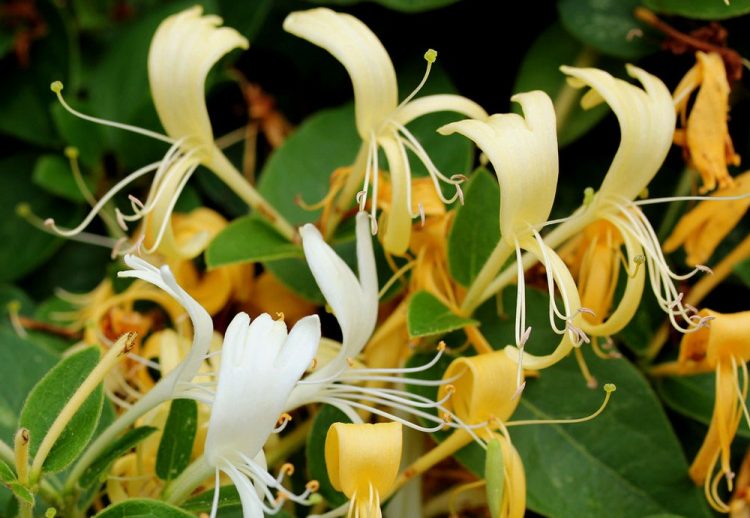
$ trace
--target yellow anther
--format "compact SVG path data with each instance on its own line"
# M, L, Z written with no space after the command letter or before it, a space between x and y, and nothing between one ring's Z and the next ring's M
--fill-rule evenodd
M608 384L605 384L603 388L604 388L605 392L610 393L614 392L616 389L616 385L611 383L606 383Z
M29 203L25 202L21 202L16 205L16 214L21 217L26 217L30 215L31 213L31 207Z
M284 473L285 475L290 476L294 474L295 470L294 465L290 463L284 463L282 466L280 471Z
M641 254L637 255L633 258L634 263L638 265L642 265L646 260L646 259L645 255Z
M311 371L316 369L318 363L318 359L314 357L309 368Z
M355 365L355 363L353 359L347 356L346 361L349 367L354 367Z
M64 150L64 154L68 159L72 160L76 160L79 156L79 149L74 146L67 146Z
M124 338L124 342L123 346L119 355L123 355L129 353L135 344L137 333L132 331L125 334L120 338Z
M319 489L320 485L318 481L316 480L311 480L306 484L305 488L312 492L317 492Z
M435 62L437 57L437 51L433 49L430 49L425 52L424 57L424 58L427 62L431 64Z
M438 352L444 352L447 346L446 346L445 342L441 340L438 344L437 347Z
M54 93L58 94L62 91L64 87L62 82L60 81L55 81L51 83L50 88Z
M276 312L276 321L284 321L285 315L283 312Z
M292 416L288 413L283 413L279 418L277 421L277 426L280 426L292 420Z
M454 385L450 384L446 386L445 387L445 392L450 395L454 394L456 389L455 389Z

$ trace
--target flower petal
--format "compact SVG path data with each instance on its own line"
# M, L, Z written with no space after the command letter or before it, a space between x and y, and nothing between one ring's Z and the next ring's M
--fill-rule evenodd
M602 70L591 68L560 67L564 73L581 81L595 90L602 96L616 114L620 127L621 139L619 148L601 185L599 199L613 196L622 197L632 200L645 189L662 164L671 146L675 127L675 112L672 98L669 91L661 80L639 68L628 64L627 69L629 76L639 79L644 88L640 88L623 80L615 78Z
M166 18L158 28L152 40L149 52L148 67L150 86L156 109L163 126L171 138L192 137L202 144L213 144L213 134L205 103L204 84L208 72L221 57L235 48L247 48L249 44L246 38L233 29L225 27L219 28L222 22L221 18L212 15L202 16L202 7L196 6Z
M493 114L487 122L476 120L465 120L445 125L437 131L442 134L460 133L474 141L490 159L495 169L501 188L500 224L503 237L513 245L513 239L528 231L529 226L535 226L547 221L554 200L558 174L557 144L554 109L550 98L540 90L516 95L511 99L521 104L525 117L514 114Z
M282 24L285 30L327 50L342 63L349 73L354 90L357 126L360 136L364 139L368 138L371 132L377 130L384 118L388 116L397 108L398 96L396 77L392 63L382 44L369 28L356 18L347 14L337 13L325 7L290 13Z

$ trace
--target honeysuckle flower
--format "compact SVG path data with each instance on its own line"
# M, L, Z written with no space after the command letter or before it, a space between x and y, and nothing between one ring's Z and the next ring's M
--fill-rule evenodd
M632 65L627 65L629 75L639 80L643 89L598 69L586 68L560 67L562 71L569 76L574 86L593 88L583 98L585 108L604 101L611 107L618 119L621 137L620 146L598 191L594 194L588 193L584 205L570 218L545 237L550 243L563 241L596 221L605 220L617 229L626 249L629 278L622 299L606 320L596 325L584 320L582 326L584 332L596 336L608 336L621 330L631 319L640 303L647 270L651 287L662 310L667 313L673 326L683 332L691 332L706 322L684 306L673 280L685 279L707 268L699 267L685 275L675 274L667 264L655 231L638 205L666 201L662 200L648 200L634 201L645 189L663 162L670 147L675 123L675 115L670 94L666 87L658 78ZM678 322L678 316L687 322L686 326Z
M460 184L463 178L459 176L447 177L437 169L422 146L406 127L409 122L426 114L441 111L453 111L478 119L486 118L486 112L474 102L457 95L431 95L412 100L425 82L437 53L429 50L425 55L428 65L427 72L416 90L399 104L398 89L394 67L383 45L367 26L355 17L324 8L290 13L284 21L284 29L325 49L340 61L348 71L353 85L355 101L356 128L363 142L352 172L342 193L339 208L348 208L358 183L364 181L363 192L357 197L362 211L365 206L368 187L371 180L373 185L372 220L374 225L378 195L378 150L382 148L387 160L390 173L391 201L383 236L384 247L390 253L402 255L408 247L412 218L419 216L421 211L413 209L410 165L406 150L411 151L426 167L442 200L447 203L461 198ZM455 187L456 191L452 197L443 196L440 186L441 181Z
M439 407L443 401L435 402L424 397L394 388L379 388L362 386L366 382L401 383L429 385L441 385L441 380L429 381L400 377L399 375L423 371L435 364L443 353L444 347L439 347L438 353L432 361L420 367L406 368L366 368L358 365L356 359L370 338L376 323L378 310L378 282L368 214L361 212L356 216L356 242L359 279L349 267L324 240L320 232L311 223L302 227L300 233L307 262L318 285L342 330L343 340L338 350L328 362L321 365L301 381L291 394L286 406L287 411L309 403L327 403L341 409L353 423L363 422L357 410L364 410L419 430L435 431L446 425L444 420L424 410ZM424 427L384 410L382 405L435 423L435 427Z
M402 425L398 423L358 424L343 423L334 423L329 429L326 437L325 450L326 465L331 482L334 488L344 493L350 500L347 517L378 518L382 516L381 507L381 495L388 494L394 484L399 468L402 451Z
M750 171L746 171L734 178L733 184L729 187L719 189L711 194L717 201L709 199L702 201L682 217L663 246L664 252L673 252L682 245L686 254L686 263L691 266L706 263L711 257L716 248L724 238L740 221L750 206L750 197L738 198L744 195L750 195ZM719 198L730 198L722 200L718 203Z
M714 407L710 426L703 443L691 465L689 473L695 483L704 486L706 496L710 505L719 512L728 512L729 508L718 493L718 484L721 478L726 478L729 490L732 490L734 475L731 469L731 445L742 417L748 415L746 400L750 379L746 363L750 358L750 311L728 314L703 309L700 313L701 317L710 319L710 325L683 336L677 361L655 366L651 372L655 375L681 375L705 372L716 372L716 385Z
M507 352L523 355L523 367L535 369L545 368L557 362L587 338L580 332L581 316L581 304L573 278L562 260L544 241L538 231L547 221L554 200L558 174L557 140L554 108L548 96L540 90L516 95L511 99L520 104L524 113L523 117L516 114L494 114L487 120L463 120L446 125L437 130L444 135L459 133L471 139L487 155L494 167L500 186L501 197L500 216L501 241L493 254L500 258L497 262L503 264L514 252L518 259L518 283L515 333L517 350L513 348ZM546 270L550 297L549 315L552 328L563 337L555 351L545 356L535 356L522 351L529 332L525 323L525 296L524 273L520 258L522 251L527 251L544 264ZM563 311L559 309L555 300L555 285L559 289L563 303ZM560 319L566 324L561 329L556 320Z
M729 99L730 89L722 56L715 52L706 53L699 51L696 55L696 65L690 69L674 91L674 103L682 128L675 130L674 142L683 147L687 160L700 174L703 184L700 190L703 193L718 187L725 188L732 186L732 178L729 174L727 165L740 165L740 156L735 153L732 141L728 131ZM687 112L691 95L698 88L689 116Z
M229 476L239 492L245 518L262 518L265 512L274 514L287 498L304 504L314 486L310 485L302 495L294 495L281 485L281 477L275 478L268 473L262 448L282 414L290 393L313 360L320 340L320 322L316 315L306 317L297 322L288 334L284 320L274 320L267 314L261 315L251 322L248 314L240 313L232 321L226 331L215 393L211 399L211 413L205 445L206 462L216 470L217 495L212 511L212 517L216 513L218 502L218 484L220 471ZM270 492L270 488L279 491L282 498L279 502Z
M53 83L52 88L65 108L74 115L95 122L136 132L169 143L170 147L163 159L138 169L119 182L98 201L85 219L75 228L66 230L56 227L54 221L48 219L46 224L65 236L76 235L88 225L110 199L137 179L151 172L155 172L146 202L130 196L132 214L116 211L118 223L126 230L129 222L144 219L145 226L133 246L145 245L148 253L158 250L168 257L192 258L201 253L209 243L209 235L198 233L185 242L177 242L170 224L170 215L181 192L194 171L202 165L212 171L240 196L272 222L282 234L293 238L294 231L273 208L269 206L247 182L215 144L204 96L205 80L208 72L221 57L234 49L248 47L248 40L233 28L221 27L222 19L213 15L202 15L202 7L196 6L166 18L159 26L151 42L148 59L149 82L155 107L167 135L84 115L70 107L61 95L62 83Z

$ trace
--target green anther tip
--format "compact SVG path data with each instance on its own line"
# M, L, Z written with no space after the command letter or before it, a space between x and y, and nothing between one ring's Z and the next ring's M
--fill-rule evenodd
M12 300L8 302L6 306L9 312L17 313L21 308L21 302L17 300Z
M55 94L60 93L63 89L63 83L60 81L55 81L51 83L50 88Z
M74 146L67 146L64 151L65 156L69 159L73 160L78 158L79 154L79 149Z
M425 52L424 57L424 58L427 62L431 64L435 62L437 58L437 51L433 49L430 49Z
M49 507L45 512L45 518L53 518L56 516L57 512L57 510L53 507Z
M31 208L28 202L21 202L16 205L16 214L19 216L24 217L28 216L31 212Z
M640 199L644 199L648 198L649 194L649 191L647 187L640 192L638 196Z
M309 496L308 499L311 505L315 505L322 502L323 498L318 494L316 493Z
M586 187L584 190L584 200L583 202L584 206L588 206L592 201L595 194L595 190L591 187Z
M606 383L608 384L605 384L603 388L604 388L605 392L610 393L614 392L616 389L616 385L611 383Z
M642 264L644 263L646 259L645 255L639 254L634 257L633 260L636 264Z

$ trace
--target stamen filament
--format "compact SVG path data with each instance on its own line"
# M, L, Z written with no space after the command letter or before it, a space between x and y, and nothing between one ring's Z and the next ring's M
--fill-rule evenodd
M605 397L601 405L595 412L588 416L580 418L566 419L533 420L523 420L506 422L505 426L509 427L516 426L537 425L546 424L571 424L582 423L593 419L599 416L605 409L610 399L612 393L616 390L616 386L610 383L604 385Z

